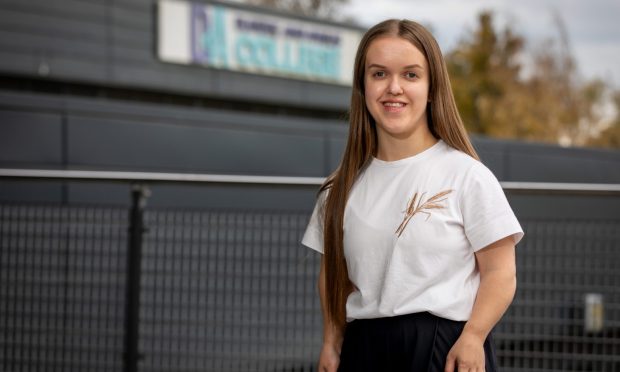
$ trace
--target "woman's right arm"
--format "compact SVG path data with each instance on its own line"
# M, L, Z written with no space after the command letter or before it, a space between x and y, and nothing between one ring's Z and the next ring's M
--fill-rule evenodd
M323 319L323 346L320 353L318 371L321 372L336 372L340 361L340 355L343 338L343 329L334 325L327 311L325 272L324 256L322 254L318 284L319 294Z

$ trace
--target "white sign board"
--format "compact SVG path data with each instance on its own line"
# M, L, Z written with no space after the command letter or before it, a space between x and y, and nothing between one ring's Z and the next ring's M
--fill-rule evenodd
M360 31L343 27L337 27L232 8L217 4L194 3L174 0L159 0L158 18L158 56L162 61L184 64L198 64L210 67L260 74L334 83L345 85L351 85L355 53L362 35Z

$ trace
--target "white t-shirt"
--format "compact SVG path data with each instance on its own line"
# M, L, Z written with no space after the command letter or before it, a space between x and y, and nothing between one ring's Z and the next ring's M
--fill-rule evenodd
M347 320L384 317L427 311L443 318L460 321L469 320L479 283L479 273L476 266L474 253L490 244L511 235L516 245L523 236L523 232L496 178L482 163L438 140L434 146L412 157L390 162L373 159L360 175L351 190L344 214L344 251L350 279L356 288L348 297L346 307ZM320 195L308 226L302 240L302 244L323 253L323 208L326 192Z

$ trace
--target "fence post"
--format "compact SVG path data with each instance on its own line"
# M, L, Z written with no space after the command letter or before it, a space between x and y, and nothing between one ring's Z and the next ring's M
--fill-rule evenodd
M128 241L127 281L126 292L125 325L125 330L123 360L123 372L137 372L138 362L141 357L138 349L139 335L140 300L141 278L142 238L145 231L143 214L147 199L150 195L150 191L146 185L134 184L132 187L132 207L130 213L130 221Z

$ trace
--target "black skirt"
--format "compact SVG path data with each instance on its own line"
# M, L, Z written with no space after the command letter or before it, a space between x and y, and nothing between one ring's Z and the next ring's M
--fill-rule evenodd
M392 317L355 320L349 323L346 328L340 358L339 372L375 372L379 371L408 372L443 372L448 353L462 332L465 322L452 321L424 312ZM490 334L484 344L485 356L485 372L497 372L493 343Z

